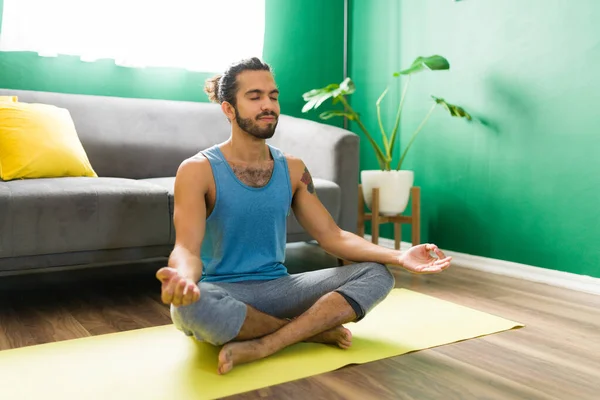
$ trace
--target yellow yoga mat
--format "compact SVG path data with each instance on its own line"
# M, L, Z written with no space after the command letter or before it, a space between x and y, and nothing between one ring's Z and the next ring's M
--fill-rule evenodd
M226 375L217 375L217 356L220 348L195 341L169 325L2 351L0 353L0 399L17 399L136 399L209 399L231 395L327 372L349 364L363 363L524 326L515 322L405 289L394 289L387 298L360 322L345 325L353 332L353 345L348 351L324 344L302 343L290 347L266 359L238 366Z

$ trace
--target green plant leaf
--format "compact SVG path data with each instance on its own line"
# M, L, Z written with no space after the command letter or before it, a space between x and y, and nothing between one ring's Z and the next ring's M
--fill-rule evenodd
M449 111L450 115L454 117L465 118L470 121L472 120L472 116L461 107L456 105L451 104L447 102L443 99L432 96L436 103L443 106L447 110Z
M392 75L395 77L402 75L408 75L422 71L426 69L431 70L448 70L450 67L449 63L447 59L439 55L435 55L427 57L417 57L409 68L395 73Z
M314 89L303 94L303 99L307 102L302 109L303 114L304 113L312 109L316 109L322 105L328 98L333 98L333 104L336 104L339 100L339 96L343 96L351 94L355 92L355 86L351 79L348 77L340 84L330 84L324 88Z
M335 91L340 88L338 84L331 84L323 88L318 89L314 89L310 91L303 94L303 98L307 103L303 106L302 111L304 113L314 108L316 109L318 107L325 101L333 96Z
M332 92L340 87L339 86L338 84L331 84L323 88L315 89L309 91L303 94L303 98L306 102L307 101L315 97L321 96L322 95L326 93Z
M349 95L355 92L355 85L353 81L348 77L344 79L344 80L339 86L340 92L339 94L345 95Z
M321 98L320 96L318 97L316 97L316 96L312 98L303 106L302 111L303 113L307 112L312 109Z
M345 111L341 110L331 110L321 113L319 117L324 120L326 120L335 117L346 117L350 120L354 120L354 115Z
M327 100L328 99L334 96L334 95L333 91L332 93L327 93L321 96L318 99L314 105L314 109L316 109L321 106L321 104Z

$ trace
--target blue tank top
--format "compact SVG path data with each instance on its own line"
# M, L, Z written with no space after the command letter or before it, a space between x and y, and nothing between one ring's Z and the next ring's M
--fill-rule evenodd
M287 230L286 222L291 209L292 193L287 161L283 153L275 147L267 146L275 163L271 178L265 186L258 188L248 186L239 180L217 145L201 152L210 162L216 187L216 198L213 210L206 220L206 228L201 250L201 258L203 265L201 281L208 282L235 282L253 280L266 280L279 278L289 273L284 265Z

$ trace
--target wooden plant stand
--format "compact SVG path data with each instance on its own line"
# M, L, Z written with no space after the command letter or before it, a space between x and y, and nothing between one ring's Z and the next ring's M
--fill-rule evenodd
M383 216L379 214L379 188L373 188L372 195L371 213L364 212L364 201L362 185L359 185L358 214L358 235L364 238L365 221L372 221L372 242L378 245L380 225L386 223L394 223L394 229L395 249L400 249L401 237L401 224L412 224L412 236L411 241L413 246L420 244L420 187L411 187L412 208L410 216L400 214L392 216Z
M364 201L362 185L359 185L358 196L358 236L364 237L365 221L372 221L372 242L378 245L379 239L379 229L381 224L392 222L394 225L395 250L399 250L401 241L401 224L412 224L412 236L411 241L413 246L420 244L420 187L411 187L412 208L410 216L400 214L392 216L383 216L379 214L379 188L374 188L372 194L372 212L368 213L364 211ZM342 259L338 259L338 266L353 264L352 261Z

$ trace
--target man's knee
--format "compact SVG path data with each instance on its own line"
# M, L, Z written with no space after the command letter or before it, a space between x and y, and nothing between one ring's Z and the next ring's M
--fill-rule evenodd
M378 304L388 295L395 285L395 280L393 276L385 265L377 263L368 262L355 266L359 269L354 279L343 286L337 291L346 299L357 315L356 321L360 321L372 308Z
M193 336L198 340L204 341L214 345L221 345L230 341L237 336L245 319L247 310L246 305L232 298L226 291L215 285L208 283L200 283L200 296L199 300L187 306L171 307L171 314L174 325L188 336Z
M394 288L395 284L395 279L393 275L389 270L384 264L376 263L368 263L369 277L369 282L373 282L373 288L378 288L381 292L383 296L387 296L388 293Z

